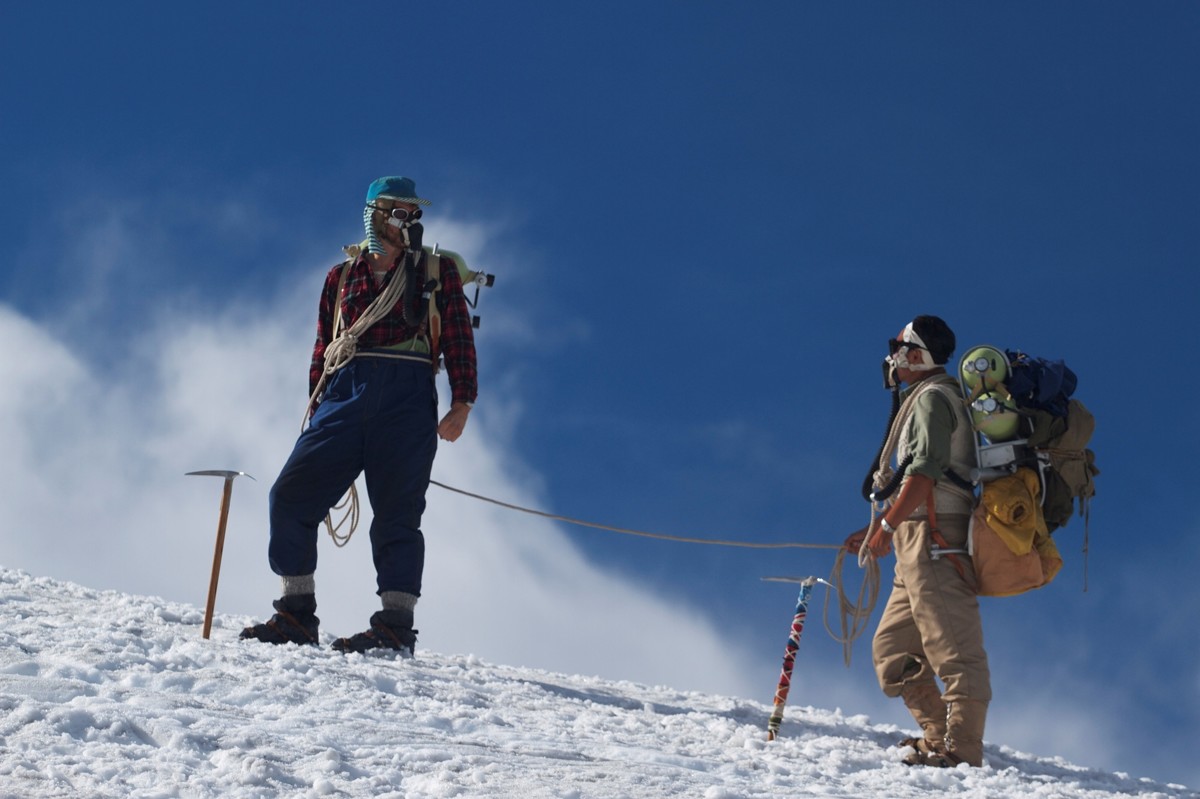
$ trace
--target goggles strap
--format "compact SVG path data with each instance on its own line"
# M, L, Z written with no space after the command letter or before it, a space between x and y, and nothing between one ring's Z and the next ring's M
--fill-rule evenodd
M928 352L929 348L920 336L915 330L912 322L909 322L905 327L902 332L901 340L907 343L913 344Z
M910 371L918 372L931 371L940 367L932 362L933 358L927 345L915 330L912 322L908 322L902 332L900 340L920 348L927 354L926 363L913 364L908 361L905 348L900 348L892 357L894 366L905 368Z

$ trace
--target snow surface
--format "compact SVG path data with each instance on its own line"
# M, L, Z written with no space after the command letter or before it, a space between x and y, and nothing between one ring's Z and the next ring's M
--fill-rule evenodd
M766 797L1110 797L1200 797L1192 789L1074 766L1060 758L1038 757L989 744L985 768L948 770L904 767L894 742L910 731L800 704L788 707L779 741L765 742L767 703L485 663L470 655L441 655L419 649L415 659L337 654L326 647L275 646L237 641L237 632L252 619L218 615L210 641L201 639L202 609L152 598L99 591L0 567L0 797L406 797L495 797L605 799L678 796L711 799Z

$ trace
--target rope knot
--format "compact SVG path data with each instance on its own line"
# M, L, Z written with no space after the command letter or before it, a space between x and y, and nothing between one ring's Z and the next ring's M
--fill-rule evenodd
M890 463L883 463L875 473L872 483L873 492L880 491L889 485L895 477L895 470L891 467Z
M326 347L324 373L328 375L332 375L356 357L358 336L346 330Z

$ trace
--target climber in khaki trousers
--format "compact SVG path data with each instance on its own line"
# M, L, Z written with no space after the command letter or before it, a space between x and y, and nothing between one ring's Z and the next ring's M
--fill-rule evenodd
M910 765L952 767L961 763L982 766L984 728L991 689L973 568L966 554L934 556L935 548L965 550L973 494L947 477L949 470L965 477L974 465L972 430L956 381L943 368L956 346L953 331L937 316L917 316L890 345L886 371L891 386L907 385L874 469L873 486L878 493L901 472L899 488L872 525L848 537L847 550L880 559L894 549L896 557L894 584L872 644L874 664L884 695L901 697L921 729L921 736L900 742L915 751L903 760Z
M968 558L957 555L967 575L960 575L949 557L930 559L931 530L927 519L899 523L892 540L897 560L893 588L873 641L873 658L879 682L886 696L900 696L921 728L922 738L904 742L917 750L916 765L956 765L955 760L982 765L982 739L987 706L991 698L990 679L979 610ZM967 517L938 517L940 530L949 548L965 549ZM941 679L945 690L940 692L935 677ZM948 758L930 757L944 752Z

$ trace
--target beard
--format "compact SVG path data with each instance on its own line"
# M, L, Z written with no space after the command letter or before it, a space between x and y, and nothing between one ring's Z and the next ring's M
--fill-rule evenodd
M377 234L381 240L394 247L400 249L405 249L407 245L403 231L398 227L386 223L378 227Z
M382 222L378 222L373 226L376 238L384 247L397 253L402 253L413 247L411 229L406 241L406 231L399 227Z

